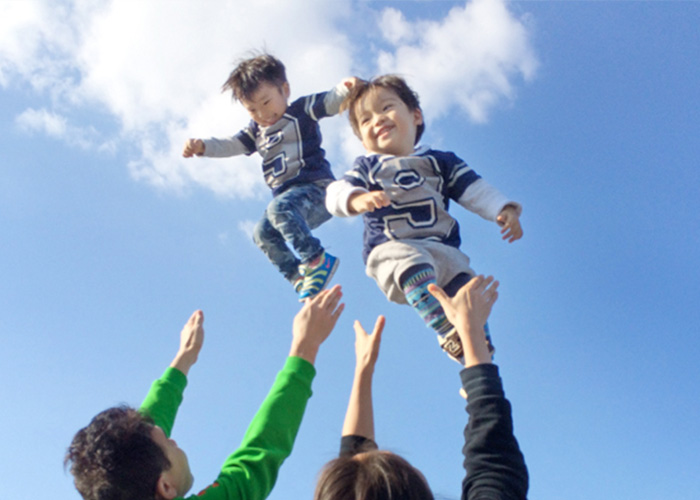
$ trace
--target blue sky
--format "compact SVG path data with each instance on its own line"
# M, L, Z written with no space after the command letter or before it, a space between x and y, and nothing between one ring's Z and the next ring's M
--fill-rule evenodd
M173 435L188 453L197 491L208 484L239 440L288 352L292 318L299 307L294 295L247 236L269 199L256 159L184 160L178 156L185 137L232 134L248 121L242 109L218 92L235 59L263 45L286 62L293 96L329 88L346 75L370 76L392 70L403 73L420 94L428 122L424 143L455 151L485 178L523 204L524 239L509 246L500 240L498 227L454 206L474 269L501 279L501 295L490 320L507 395L513 404L516 430L530 470L533 500L700 498L698 421L700 256L699 175L700 85L700 3L688 1L401 2L314 1L296 2L207 2L208 11L191 2L108 3L9 1L0 4L0 139L4 158L0 165L0 262L2 331L0 455L5 497L67 499L79 498L61 461L73 434L101 409L123 402L137 405L176 352L180 329L195 308L205 311L206 340L200 360L194 368ZM434 338L410 309L388 303L362 269L360 220L334 220L317 231L325 245L343 261L334 281L344 286L346 311L318 357L314 392L292 456L284 466L271 499L310 498L318 468L336 453L354 365L352 321L357 318L369 327L378 313L388 316L375 382L376 435L380 445L402 454L424 472L439 499L460 498L462 432L466 419L459 389L458 367L438 350ZM323 121L324 143L337 175L347 169L361 148L342 117Z

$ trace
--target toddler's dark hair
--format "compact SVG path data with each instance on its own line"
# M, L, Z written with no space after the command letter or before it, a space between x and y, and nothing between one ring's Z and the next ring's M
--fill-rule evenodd
M407 106L412 111L417 110L421 110L418 94L413 91L408 85L403 78L392 74L377 77L369 81L363 80L358 80L351 90L349 94L342 104L341 111L348 110L350 124L355 134L361 138L357 117L354 111L355 105L362 97L372 90L378 88L383 88L393 91ZM414 144L418 143L425 129L425 122L423 121L417 128Z
M222 92L231 91L234 99L239 101L243 99L250 100L252 96L262 83L269 83L281 88L287 81L285 67L282 62L270 54L263 53L254 57L240 61L236 67L230 74L228 78L222 87Z

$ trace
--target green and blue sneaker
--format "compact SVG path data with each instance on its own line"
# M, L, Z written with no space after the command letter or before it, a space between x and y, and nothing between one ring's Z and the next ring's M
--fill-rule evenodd
M300 266L300 272L303 276L303 284L299 293L299 300L303 302L308 298L314 297L324 289L330 281L339 264L339 259L331 255L325 252L316 260L317 265L310 265Z
M297 277L292 282L294 290L297 295L300 293L303 286L304 279L302 275L297 275Z

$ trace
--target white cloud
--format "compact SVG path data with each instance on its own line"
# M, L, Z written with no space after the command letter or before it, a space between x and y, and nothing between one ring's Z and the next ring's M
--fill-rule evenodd
M256 197L266 190L255 157L230 160L184 160L180 155L182 143L188 136L231 135L249 121L239 106L218 91L236 61L251 50L265 48L285 61L294 96L331 87L350 72L350 42L335 26L348 12L349 1L308 0L301 2L260 1L212 1L205 4L165 0L134 2L76 0L71 2L24 0L0 4L0 86L27 84L50 97L55 110L42 112L28 110L15 122L26 130L40 131L73 144L67 130L82 130L68 125L71 112L99 111L115 119L119 127L117 139L129 147L136 146L139 155L127 165L135 178L165 189L181 189L194 182L225 196ZM325 147L334 149L332 137Z
M380 19L380 24L384 38L391 43L395 45L402 43L410 43L417 37L418 31L414 29L411 23L407 22L403 14L398 10L394 8L387 8L382 13Z
M258 221L252 220L243 220L238 222L238 229L246 236L247 240L253 244L253 235L254 229Z
M99 135L93 127L82 128L71 125L65 117L45 109L38 109L28 108L15 118L15 123L19 129L27 133L42 133L52 138L64 141L70 145L78 147L85 150L96 150L110 152L114 152L114 145L112 141L102 142L99 141Z
M365 151L358 137L355 135L350 126L345 126L337 131L337 136L340 143L340 152L338 156L341 160L333 165L336 175L341 175L352 167L351 161L361 155L365 154ZM347 121L347 113L344 113L343 117L343 121Z
M228 159L182 159L181 150L185 138L231 135L249 121L242 107L218 91L236 61L251 50L265 48L286 62L293 97L329 88L357 68L377 67L373 74L392 71L404 74L420 94L428 118L441 116L456 105L467 111L474 120L484 120L494 105L513 98L513 79L533 77L536 65L524 22L513 17L502 0L477 0L451 10L445 19L434 21L408 21L396 7L373 12L371 5L351 0L258 1L210 0L206 3L166 0L127 2L115 0L25 0L0 3L0 87L12 88L23 84L50 101L43 109L27 109L15 119L18 127L29 133L41 133L85 149L113 150L117 147L136 152L127 164L132 177L165 190L185 190L195 184L227 197L260 197L267 194L257 157ZM343 173L362 149L343 117L321 121L325 148L337 174ZM378 22L358 35L358 23ZM381 53L369 48L378 45L389 48ZM96 112L100 118L89 122Z
M50 112L44 109L37 110L29 108L16 118L16 122L19 127L26 131L37 131L44 132L48 135L55 138L62 138L66 133L66 119L59 115Z
M0 84L6 86L10 84L14 75L18 75L22 80L27 81L35 87L40 87L44 76L53 73L58 64L54 57L60 50L61 43L64 39L65 30L51 20L57 17L53 14L57 10L45 2L34 0L25 1L8 1L0 3Z
M377 59L380 73L397 73L405 76L421 97L422 108L429 118L441 117L456 104L475 121L485 121L492 108L501 102L511 100L514 96L512 80L516 78L532 79L537 67L537 61L530 43L528 30L524 20L516 18L507 8L504 0L474 0L461 7L455 7L440 21L408 21L394 8L385 9L382 18L390 29L384 32L386 41L393 45L392 50L380 53Z

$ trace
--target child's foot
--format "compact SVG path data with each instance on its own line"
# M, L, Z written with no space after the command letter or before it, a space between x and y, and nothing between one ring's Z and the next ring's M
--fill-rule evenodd
M446 333L437 335L438 342L440 346L446 353L449 357L464 367L465 360L462 345L457 331L454 327Z
M491 338L488 322L484 324L485 338L489 352L491 355L491 359L493 360L495 352L495 348L492 341L492 336Z
M303 286L304 279L303 276L299 275L293 280L292 284L296 294L299 295Z
M452 327L446 334L438 334L437 337L440 347L445 351L450 358L462 365L464 365L465 360L462 345L456 328ZM486 332L485 340L492 360L495 352L495 349L491 341L491 337L487 329L489 327L485 326Z
M303 285L299 294L299 301L303 301L316 295L324 289L330 281L339 264L339 259L331 255L324 251L316 261L305 266L303 270Z

